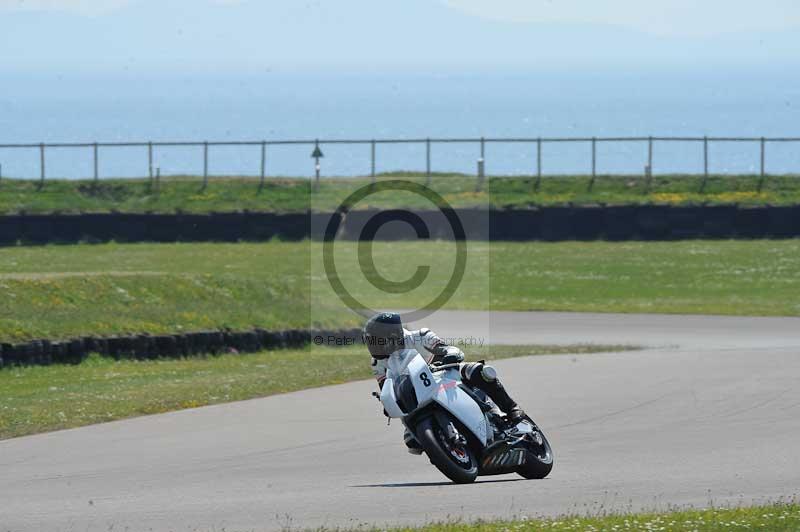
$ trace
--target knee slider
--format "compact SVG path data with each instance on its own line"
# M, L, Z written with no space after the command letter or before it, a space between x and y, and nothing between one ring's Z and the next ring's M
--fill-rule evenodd
M462 371L462 375L466 380L474 382L479 376L481 381L492 384L491 383L497 382L497 373L494 367L478 362L475 363L470 363L465 365Z
M484 381L488 383L493 383L497 381L497 373L494 367L487 365L482 365L480 372L480 374Z

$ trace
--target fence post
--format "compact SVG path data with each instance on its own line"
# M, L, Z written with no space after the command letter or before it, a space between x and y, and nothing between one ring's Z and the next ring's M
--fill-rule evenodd
M478 160L478 166L477 170L478 178L476 185L476 193L482 190L484 180L485 176L485 141L484 137L481 137L480 142L480 156Z
M652 184L653 166L653 137L649 135L648 140L648 160L646 176L646 191L649 192L651 188Z
M152 141L148 141L148 172L149 178L152 185L153 175L153 146Z
M760 176L757 190L760 194L766 177L765 160L766 153L765 150L766 140L764 137L761 137L760 142Z
M204 140L203 147L203 184L202 189L205 190L207 186L208 182L208 142Z
M704 136L703 140L704 162L704 174L702 182L700 191L701 193L705 191L706 186L709 174L708 165L708 137Z
M589 184L588 191L591 192L593 188L596 178L596 137L592 137L591 141L592 161L592 175Z
M45 175L46 171L45 170L45 147L44 143L40 143L40 181L38 189L42 189L44 185Z
M261 144L260 174L259 191L263 190L265 185L266 169L266 141L262 141Z
M0 181L2 181L2 163L0 163Z
M542 140L540 136L537 140L537 176L535 181L534 190L536 192L538 192L540 188L542 173Z
M93 162L94 178L95 184L99 181L98 160L98 144L96 141L93 145Z
M370 174L373 183L375 182L376 164L376 143L374 139L371 142L371 174Z
M430 138L426 138L426 186L430 186L431 182L431 142Z
M156 193L160 193L160 168L159 166L156 170L155 183L156 181Z

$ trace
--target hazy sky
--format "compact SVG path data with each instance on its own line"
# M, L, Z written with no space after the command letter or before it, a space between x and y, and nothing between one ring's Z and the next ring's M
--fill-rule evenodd
M541 68L716 68L786 67L800 65L800 2L796 0L245 0L0 0L0 72L68 73L93 72L249 72L338 70L351 72L509 69L523 71Z

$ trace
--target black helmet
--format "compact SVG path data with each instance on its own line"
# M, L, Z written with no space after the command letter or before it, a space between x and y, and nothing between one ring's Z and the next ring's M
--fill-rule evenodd
M381 313L374 316L367 321L364 328L363 338L373 358L378 359L383 359L387 358L394 352L404 347L404 333L400 315L396 313Z

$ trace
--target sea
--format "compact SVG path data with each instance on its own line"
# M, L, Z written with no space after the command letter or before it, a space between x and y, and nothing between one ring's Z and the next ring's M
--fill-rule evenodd
M330 144L331 140L431 139L430 171L475 173L481 153L479 142L436 142L440 139L659 137L761 137L800 138L800 72L775 70L720 71L692 70L579 71L379 72L139 73L135 74L5 73L0 82L0 145L38 143L261 141L304 140L310 144L267 145L264 170L268 176L313 177L312 142L320 140L322 177L368 175L373 171L372 144ZM535 142L486 142L483 155L487 175L528 175L536 173L540 161L543 175L590 174L593 158L591 142L543 142L540 160ZM599 174L642 174L649 158L647 142L599 142L594 147L594 170ZM761 162L761 142L708 142L708 171L723 174L759 173ZM655 141L652 154L653 173L702 173L706 161L702 141ZM261 174L261 146L210 146L206 165L210 176ZM97 162L99 178L147 176L150 170L146 147L100 147ZM374 165L376 173L398 171L425 172L428 162L425 142L389 144L376 143ZM92 178L95 172L92 147L45 149L45 178ZM205 162L202 146L155 147L152 165L164 175L203 174ZM40 178L40 149L0 147L2 178ZM765 172L772 174L800 174L800 141L765 143Z

